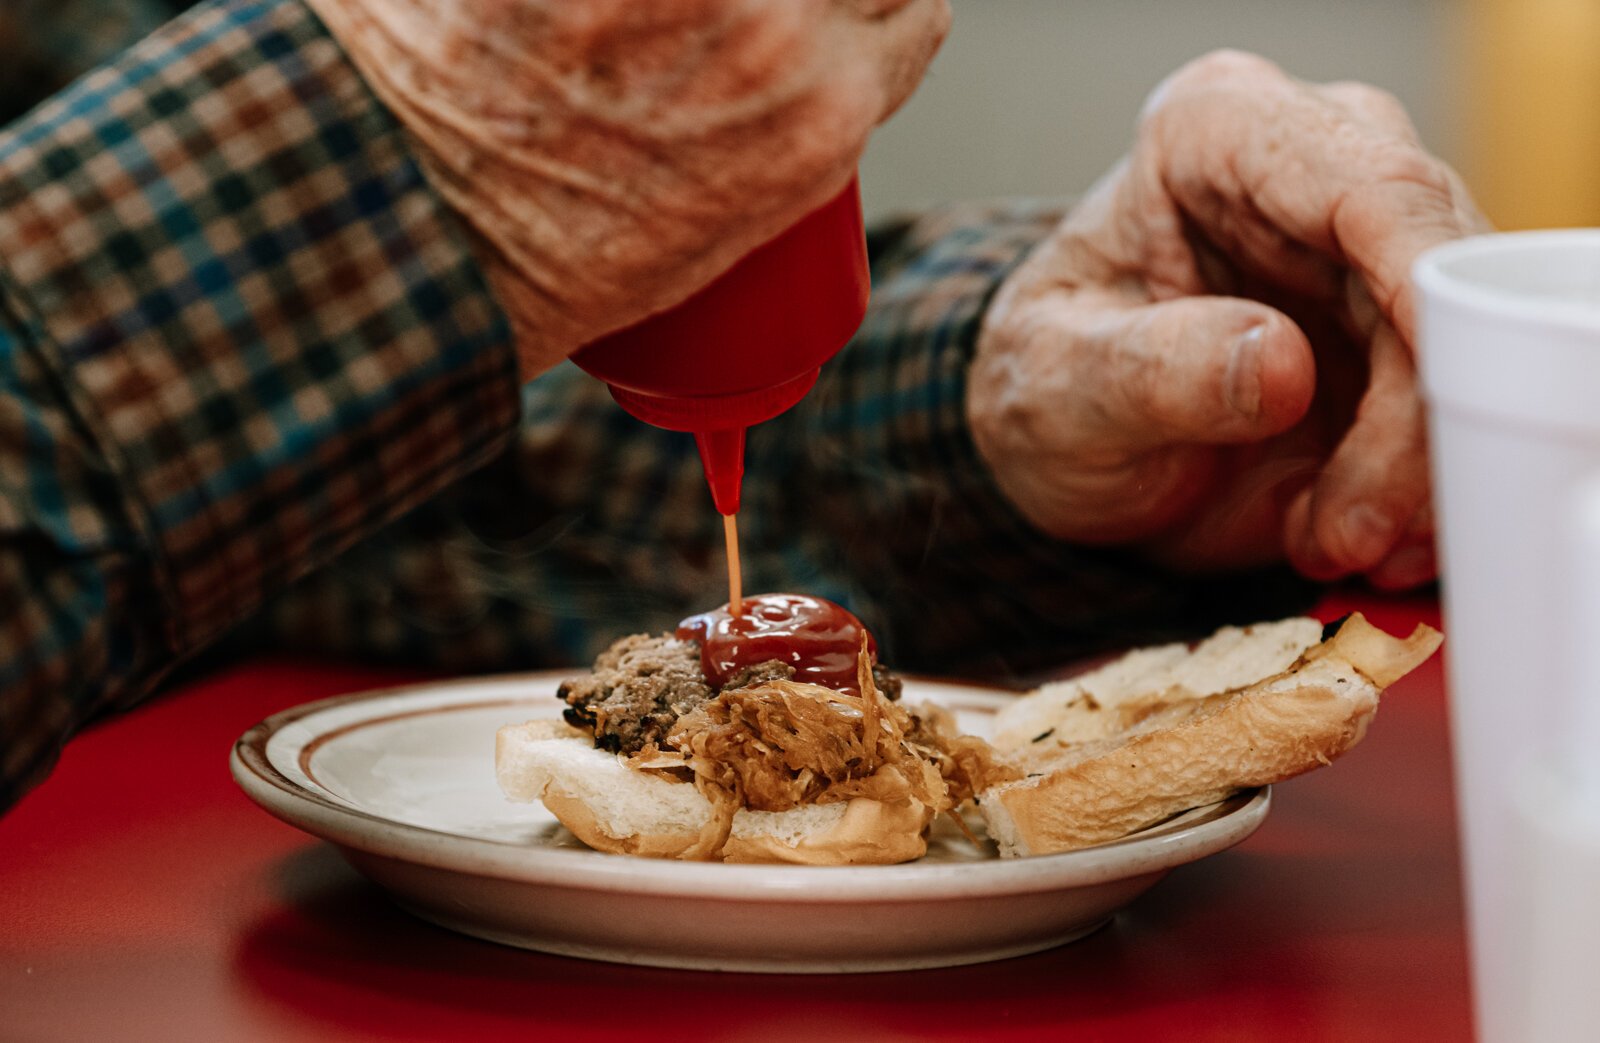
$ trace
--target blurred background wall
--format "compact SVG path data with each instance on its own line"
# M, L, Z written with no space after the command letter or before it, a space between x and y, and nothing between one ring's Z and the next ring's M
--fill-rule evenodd
M1392 91L1407 106L1426 144L1460 169L1491 216L1502 227L1600 223L1600 0L954 0L955 28L917 96L875 137L863 166L864 201L870 214L951 199L999 195L1073 195L1081 192L1127 148L1140 104L1152 86L1185 61L1218 46L1240 47L1272 58L1294 75L1311 80L1361 79Z

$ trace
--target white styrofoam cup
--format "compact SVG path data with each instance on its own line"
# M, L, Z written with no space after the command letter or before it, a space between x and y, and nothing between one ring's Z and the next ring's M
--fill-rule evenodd
M1425 252L1415 265L1422 383L1429 405L1435 505L1440 536L1453 747L1463 841L1477 1031L1486 1043L1600 1038L1600 585L1600 228L1483 235Z

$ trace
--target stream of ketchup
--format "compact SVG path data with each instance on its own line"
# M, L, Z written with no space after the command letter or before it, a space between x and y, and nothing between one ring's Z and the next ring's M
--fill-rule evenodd
M856 667L862 635L867 634L869 652L876 657L876 644L858 618L841 606L821 598L797 594L771 593L743 598L743 612L734 616L726 606L682 620L675 635L680 639L697 641L702 646L702 666L708 679L720 687L741 669L775 659L794 667L796 681L816 684L849 694L858 694Z

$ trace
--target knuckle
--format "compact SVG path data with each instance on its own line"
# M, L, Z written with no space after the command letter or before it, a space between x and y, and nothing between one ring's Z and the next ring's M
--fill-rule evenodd
M1452 197L1453 181L1450 169L1440 160L1419 147L1403 141L1386 140L1375 147L1372 158L1373 169L1378 179L1394 183L1402 183L1422 188L1430 195L1445 199Z
M1170 421L1189 406L1189 390L1175 372L1174 360L1183 349L1178 330L1170 323L1159 321L1141 321L1116 343L1115 358L1108 361L1108 367L1120 374L1119 389L1130 414L1156 421Z
M1192 60L1180 69L1178 75L1187 80L1205 84L1212 84L1264 79L1284 79L1285 75L1275 63L1255 53L1231 48L1224 48L1212 51Z
M1237 49L1225 48L1211 51L1186 63L1156 86L1147 97L1141 111L1142 121L1159 120L1189 97L1219 90L1246 90L1256 93L1280 88L1289 82L1287 75L1274 63L1260 55Z
M1359 118L1365 119L1385 128L1408 135L1413 133L1410 117L1404 105L1397 96L1385 89L1359 81L1342 81L1325 86L1324 93Z
M1351 102L1375 106L1399 107L1398 99L1389 91L1364 81L1346 80L1328 84L1328 89Z

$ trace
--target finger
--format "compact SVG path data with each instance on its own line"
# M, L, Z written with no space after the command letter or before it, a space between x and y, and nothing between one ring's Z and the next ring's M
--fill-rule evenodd
M1358 118L1377 128L1412 142L1420 142L1415 128L1403 106L1393 94L1368 84L1354 81L1341 81L1316 86L1311 89L1317 93L1343 107Z
M1211 445L1257 441L1288 429L1305 414L1315 389L1315 365L1309 341L1289 318L1262 304L1233 298L1192 297L1112 311L1087 311L1074 315L1065 326L1084 338L1083 362L1075 368L1076 392L1095 404L1103 436L1110 442L1136 451L1183 443Z
M1400 591L1415 588L1439 578L1431 508L1426 502L1408 527L1406 535L1396 549L1368 573L1368 580L1378 589Z
M865 19L872 19L888 17L916 0L840 0L841 6L852 11L858 16Z
M1286 517L1286 542L1292 563L1316 579L1373 569L1400 546L1408 523L1423 510L1429 496L1424 418L1411 356L1392 327L1382 326L1372 342L1369 386L1359 405L1355 420L1313 485L1296 499Z
M973 437L1002 490L1041 530L1064 540L1125 543L1150 536L1175 524L1206 495L1220 458L1214 447L1232 443L1256 443L1294 425L1310 404L1316 379L1314 358L1305 337L1286 316L1258 303L1229 298L1185 298L1140 306L1094 291L1052 292L1036 297L1003 289L990 314L1003 317L980 342L968 379L967 409Z
M1436 552L1433 542L1429 541L1404 546L1398 549L1368 575L1369 582L1379 590L1400 592L1415 589L1438 579L1438 570Z
M1414 258L1426 248L1487 227L1447 166L1424 151L1412 136L1394 131L1378 102L1365 98L1360 119L1349 112L1351 90L1337 90L1341 105L1257 57L1225 51L1196 61L1170 79L1151 100L1141 136L1149 178L1167 188L1186 211L1250 213L1290 238L1352 265L1367 283L1374 299L1408 344L1414 340L1414 309L1407 275ZM1269 275L1276 255L1249 258Z
M854 0L860 13L873 24L883 102L877 122L886 120L903 105L920 83L928 67L950 30L953 17L948 0Z

